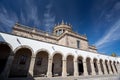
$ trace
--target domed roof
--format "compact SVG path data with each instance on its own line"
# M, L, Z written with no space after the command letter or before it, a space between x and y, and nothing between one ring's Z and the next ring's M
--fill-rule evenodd
M72 30L71 25L66 23L66 25L63 20L62 20L61 24L55 25L54 30L61 28L63 28L67 29Z

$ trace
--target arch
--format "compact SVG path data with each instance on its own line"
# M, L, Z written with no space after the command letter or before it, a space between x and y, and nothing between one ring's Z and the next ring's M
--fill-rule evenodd
M74 59L74 56L72 55L67 55L67 60L66 58L67 62L67 75L70 76L74 74L74 61L73 63Z
M97 62L97 58L94 58L93 61L94 66L96 74L98 75L98 67Z
M8 47L9 45L9 49L10 48L12 53L13 53L13 49L12 45L6 42L4 42L0 41L0 45L3 44L7 45Z
M6 64L8 60L8 57L13 54L12 47L9 43L4 42L0 42L0 74L4 71Z
M57 76L61 76L62 74L62 57L63 57L61 53L55 53L53 57L52 70L52 74L54 77Z
M26 48L30 50L32 54L32 56L34 56L34 52L32 48L30 46L26 45L22 45L20 46L16 48L15 47L14 53L16 53L19 49Z
M83 67L83 57L82 56L78 56L77 60L78 64L78 69L79 75L83 75L84 70Z
M108 73L109 75L109 71L108 66L110 66L106 63L108 63L108 60L105 60L105 65Z
M35 56L36 58L36 54L42 51L44 51L48 53L48 58L51 59L52 59L52 57L50 53L51 52L44 48L40 49L39 49L35 52Z
M9 77L27 77L29 69L31 58L32 54L33 54L31 49L27 47L18 47L17 49L16 47L14 59L12 65L10 72Z
M90 64L91 58L89 57L87 57L86 60L87 69L88 75L91 75L92 71L91 66L91 62Z
M112 65L112 61L110 60L109 62L110 68L112 72L113 73L114 73Z
M54 55L58 54L62 55L62 59L66 60L64 59L66 59L62 52L60 51L56 51L52 53L51 57L52 57L53 59Z
M66 61L68 56L73 56L74 59L75 57L72 53L68 53L65 57Z
M103 62L102 58L101 60L100 58L99 62L101 69L102 73L105 74L103 64L104 66Z
M39 77L45 77L47 73L48 66L48 62L49 54L46 50L41 51L43 50L39 50L38 52L37 50L36 57L34 67L33 74L34 72L34 76Z
M119 64L118 60L117 63L118 64Z

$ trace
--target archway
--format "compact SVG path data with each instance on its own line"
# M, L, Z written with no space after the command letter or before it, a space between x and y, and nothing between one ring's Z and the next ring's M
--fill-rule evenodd
M21 48L17 50L15 54L14 58L10 72L9 78L10 77L27 77L30 64L32 53L32 51L30 49L26 48ZM34 65L34 64L33 63L33 65Z
M113 62L111 61L109 61L111 70L112 70L112 73L114 73L113 68L111 63Z
M97 59L93 59L93 62L96 74L98 75L98 68L97 63Z
M102 62L103 64L103 60L100 59L100 65L102 73L104 74L104 68Z
M83 68L83 60L82 62L83 58L82 57L78 57L77 61L78 63L78 69L79 75L82 75L84 71Z
M36 56L34 68L34 76L39 77L45 77L47 72L48 64L48 53L45 51L41 51L37 53Z
M62 55L58 53L53 56L52 71L52 75L55 77L56 76L61 76L62 74Z
M91 69L91 65L90 60L92 59L88 58L86 60L87 69L88 75L91 75L92 71Z
M109 75L109 71L108 66L110 65L107 65L107 62L109 61L105 60L105 65L108 73Z
M73 75L74 71L73 58L73 56L72 55L68 55L67 58L67 74L68 76Z
M5 67L9 56L12 51L12 50L8 44L3 42L0 42L0 75L2 73Z

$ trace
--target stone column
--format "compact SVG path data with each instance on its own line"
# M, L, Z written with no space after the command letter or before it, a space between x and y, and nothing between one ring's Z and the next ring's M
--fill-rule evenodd
M34 70L35 61L35 57L31 57L31 60L29 70L29 76L27 77L33 77L35 75L33 74Z
M9 56L7 61L6 64L6 65L2 73L1 72L2 77L6 79L7 78L8 78L12 64L12 63L14 59L14 55L13 54L9 54L11 55Z
M86 76L88 75L87 68L86 60L83 60L83 67L84 71L83 75Z
M97 62L98 66L98 74L101 75L102 75L102 69L100 63L101 62Z
M96 75L96 74L93 61L91 60L90 60L92 72L92 75Z
M48 68L47 73L47 77L52 77L52 59L49 59L48 62Z
M115 69L115 72L118 73L118 71L116 63L114 63L115 67L114 65Z
M104 60L103 62L104 74L108 74L106 64Z
M119 65L120 64L116 63L117 73L119 73Z
M74 76L78 76L78 64L77 60L74 60Z
M112 74L112 71L110 66L110 62L107 62L108 68L109 70L109 74Z
M67 73L66 70L67 72L66 67L67 67L66 64L66 60L62 60L62 65L63 63L62 70L62 77L66 77L67 75Z
M111 65L113 70L113 74L115 74L115 68L113 62L111 62Z

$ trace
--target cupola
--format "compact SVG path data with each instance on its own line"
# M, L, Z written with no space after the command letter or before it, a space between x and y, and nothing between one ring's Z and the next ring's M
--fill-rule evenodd
M72 26L70 24L64 23L63 19L61 23L62 24L59 24L55 25L53 32L55 36L56 35L59 36L60 35L66 31L72 31L72 27L71 29Z

